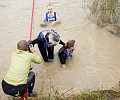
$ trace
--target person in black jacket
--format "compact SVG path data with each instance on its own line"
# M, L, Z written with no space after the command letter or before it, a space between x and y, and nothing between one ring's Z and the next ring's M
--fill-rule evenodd
M62 68L66 67L65 66L66 60L67 58L71 58L72 56L72 52L75 50L76 46L75 40L70 40L65 44L67 45L63 47L59 50L58 55L59 58L62 65Z
M30 43L33 44L33 47L37 42L39 50L45 62L50 61L52 61L54 58L54 46L56 46L58 44L65 45L65 43L60 40L60 36L57 34L58 33L53 30L45 30L41 32L40 32L37 38Z

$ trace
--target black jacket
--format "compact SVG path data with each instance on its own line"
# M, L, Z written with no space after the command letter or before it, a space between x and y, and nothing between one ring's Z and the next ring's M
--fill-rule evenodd
M67 55L66 54L64 51L64 48L63 47L59 50L58 55L58 56L60 60L61 64L65 64L66 62Z

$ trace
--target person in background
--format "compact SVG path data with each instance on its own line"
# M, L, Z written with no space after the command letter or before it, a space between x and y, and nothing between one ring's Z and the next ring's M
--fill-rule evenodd
M46 12L44 16L42 21L40 23L41 26L46 26L47 24L43 22L46 21L51 21L51 25L53 25L57 23L60 23L61 21L61 20L56 13L56 12L53 11L53 6L49 4L47 7L48 7L48 12Z
M22 40L18 42L17 46L17 50L13 53L11 57L11 61L9 69L7 73L7 74L2 81L2 86L4 93L5 93L12 96L21 96L22 99L27 98L27 95L24 98L24 94L28 94L30 96L32 96L33 91L32 91L34 86L35 80L35 73L31 71L31 72L29 71L31 62L38 63L39 65L42 61L42 60L39 55L35 52L33 47L32 45L28 47L28 42L24 40ZM29 51L28 53L28 48L30 48L31 54Z
M40 32L37 38L32 41L31 44L33 44L33 46L36 44L38 44L38 47L41 54L45 62L52 61L53 61L54 57L54 46L56 46L58 44L65 45L65 43L60 40L60 36L57 34L58 33L53 30L45 30L41 32Z
M76 45L75 40L70 40L66 43L65 47L62 47L58 52L58 56L62 65L62 66L60 67L65 68L66 59L68 58L72 58L72 54L75 49L76 49Z

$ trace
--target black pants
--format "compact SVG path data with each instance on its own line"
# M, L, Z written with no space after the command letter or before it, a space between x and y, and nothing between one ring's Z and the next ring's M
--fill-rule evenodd
M29 72L27 82L27 84L24 84L16 86L11 85L7 83L3 80L2 81L2 86L4 93L8 94L9 95L16 96L20 95L19 96L23 95L27 90L28 88L28 93L32 93L33 88L34 86L35 80L35 76L34 72ZM17 95L17 94L18 94L18 95Z
M48 60L48 58L53 59L54 57L54 46L49 47L45 48L42 48L44 47L40 44L42 43L38 43L38 47L43 58L46 63Z

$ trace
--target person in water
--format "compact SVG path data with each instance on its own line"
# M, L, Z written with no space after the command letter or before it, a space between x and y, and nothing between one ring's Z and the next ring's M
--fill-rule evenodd
M38 63L39 65L42 61L42 60L39 55L35 52L33 47L31 44L31 47L28 47L28 42L24 40L22 40L18 42L17 46L17 50L13 53L11 57L11 61L9 69L7 73L7 74L2 81L2 86L4 93L5 93L12 96L21 96L21 98L25 96L23 95L27 93L31 96L32 96L32 91L34 86L35 80L35 76L34 72L30 71L29 72L31 62ZM30 48L30 51L33 53L28 52L28 48ZM26 95L25 99L27 97Z
M32 41L31 44L33 44L33 47L37 42L39 50L45 62L50 61L52 61L54 58L54 46L56 46L58 44L65 45L65 43L60 40L60 36L57 34L58 33L53 30L45 30L41 32L40 32L37 38Z
M66 59L68 58L72 58L72 52L76 49L76 45L75 40L69 40L64 47L61 48L58 53L58 56L62 65L61 67L64 68L65 67Z
M56 13L56 12L53 11L53 6L49 4L48 7L48 12L46 12L44 16L42 22L41 20L40 25L45 26L46 26L45 23L42 23L46 20L47 21L51 21L51 25L53 25L57 23L60 23L61 21L61 20Z

